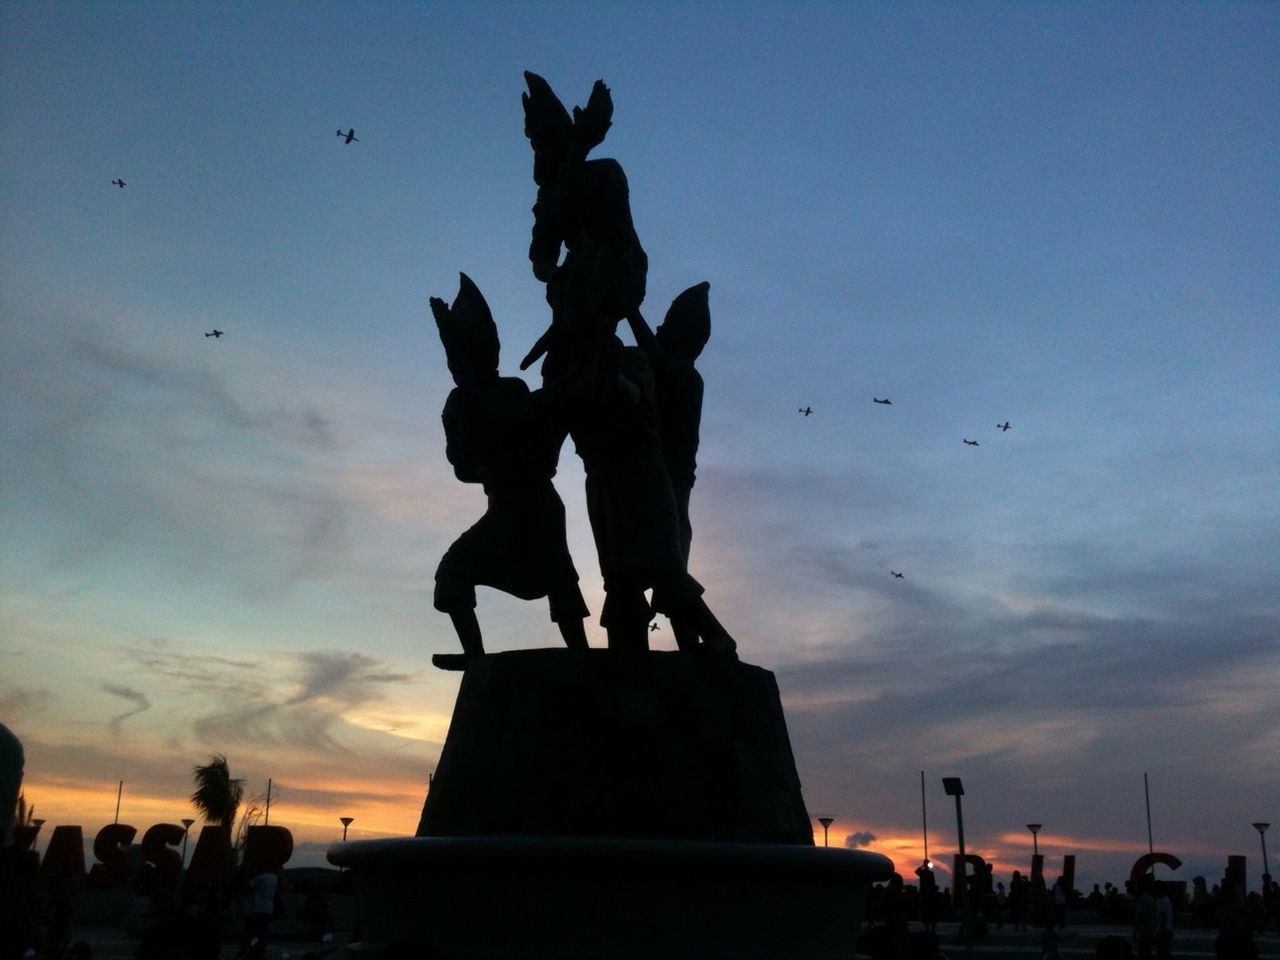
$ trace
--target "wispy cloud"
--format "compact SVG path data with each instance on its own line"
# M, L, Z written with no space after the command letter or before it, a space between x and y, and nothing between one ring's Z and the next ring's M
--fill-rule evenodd
M151 703L143 693L124 686L111 684L102 684L100 688L106 692L135 704L135 708L118 715L109 720L109 728L113 734L119 734L124 720L151 708Z
M340 568L350 548L350 498L341 490L335 454L340 441L329 416L306 400L292 398L285 384L255 382L209 367L207 358L177 348L168 332L147 340L129 326L109 335L104 324L53 315L20 325L14 351L4 351L0 369L8 414L1 421L5 438L14 448L14 482L4 488L7 513L42 522L32 558L62 570L83 570L113 556L135 556L165 567L168 576L181 575L258 600L277 598L302 583L327 578Z
M46 688L26 688L20 687L0 692L0 716L8 718L38 714L49 710L56 701L56 695Z
M234 429L265 434L279 440L328 447L335 443L330 421L315 408L304 404L291 408L262 404L237 396L224 380L194 363L127 346L107 339L92 324L79 328L69 341L65 357L74 365L86 367L111 382L104 385L108 396L131 386L158 388L189 414L209 416Z
M345 715L358 708L378 707L385 714L383 702L388 691L418 682L415 674L390 668L384 663L364 655L321 650L237 658L189 653L169 643L128 648L125 656L141 670L164 681L182 693L191 732L197 742L218 750L233 742L259 749L287 746L303 755L347 757L374 744L379 751L400 748L404 738L373 732L354 725Z
M322 652L304 653L298 657L303 673L300 690L286 701L285 706L323 698L341 706L357 706L377 697L379 685L408 683L414 679L411 674L379 669L380 663L360 654L342 654Z

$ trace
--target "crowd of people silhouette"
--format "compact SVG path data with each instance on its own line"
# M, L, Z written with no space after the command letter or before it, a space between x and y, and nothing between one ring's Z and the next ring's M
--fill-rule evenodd
M859 952L877 960L933 960L943 954L938 923L956 924L959 942L981 942L1006 928L1040 941L1040 954L1047 960L1060 960L1059 948L1083 927L1116 926L1132 931L1127 938L1110 933L1095 937L1097 960L1166 960L1173 955L1176 929L1213 931L1214 956L1222 960L1251 960L1258 956L1254 937L1269 933L1280 934L1280 884L1264 873L1260 889L1247 891L1238 876L1228 873L1210 887L1203 876L1194 877L1190 891L1181 883L1157 881L1147 873L1120 886L1112 883L1094 884L1087 894L1068 888L1062 876L1049 885L1042 875L1013 870L1008 886L997 880L989 863L966 877L964 896L957 896L949 886L940 886L930 863L915 869L916 883L908 883L897 873L887 883L874 885L868 901Z

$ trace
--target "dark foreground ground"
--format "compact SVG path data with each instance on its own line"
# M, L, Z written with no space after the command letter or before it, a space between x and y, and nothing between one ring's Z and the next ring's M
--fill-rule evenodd
M1018 932L1007 926L1002 929L994 929L972 946L972 956L978 960L1002 960L1015 958L1038 960L1041 956L1041 930ZM271 939L266 956L270 960L298 960L310 950L330 960L347 960L348 954L345 947L350 931L339 930L331 942L323 944L314 939L290 938ZM138 948L138 940L128 937L121 929L105 927L77 928L76 938L88 941L94 947L93 960L133 960ZM1064 960L1081 960L1094 957L1097 940L1105 936L1129 936L1131 931L1125 927L1097 925L1082 925L1067 928L1058 950ZM1174 958L1213 958L1215 932L1207 930L1184 929L1176 931L1172 950ZM939 924L939 931L943 954L950 960L966 960L966 946L958 942L957 924ZM1280 937L1272 930L1255 940L1262 960L1280 960ZM226 939L218 957L228 960L235 957L238 941Z

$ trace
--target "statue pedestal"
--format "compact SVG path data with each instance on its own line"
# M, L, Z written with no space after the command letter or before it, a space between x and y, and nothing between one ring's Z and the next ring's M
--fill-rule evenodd
M353 871L367 951L392 957L396 944L414 944L452 958L852 958L866 891L892 874L892 862L877 853L815 848L773 674L730 658L663 652L620 654L605 651L531 650L485 656L466 669L449 732L415 838L344 843L330 848L329 861Z
M801 960L853 960L867 890L893 872L889 859L874 853L794 845L551 837L434 837L350 842L334 846L328 857L354 873L365 949L373 956L562 960Z

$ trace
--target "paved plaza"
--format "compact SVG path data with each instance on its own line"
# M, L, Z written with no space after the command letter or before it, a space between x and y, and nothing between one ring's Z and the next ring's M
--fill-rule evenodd
M1020 932L1007 927L994 929L972 946L972 955L979 960L1003 960L1007 958L1038 960L1041 956L1041 931L1036 929ZM345 960L349 955L345 947L348 933L340 931L331 943L321 943L314 939L272 939L266 954L267 960L299 960L310 951L333 960ZM1059 947L1063 960L1077 960L1094 956L1097 941L1106 935L1128 937L1131 931L1128 927L1089 924L1067 928ZM114 928L98 927L77 931L77 939L87 940L94 948L93 960L134 960L139 941ZM1196 960L1214 957L1214 930L1182 929L1175 932L1172 957ZM959 940L958 924L943 923L938 925L942 949L947 960L965 960L968 950ZM1260 960L1280 960L1280 938L1273 929L1256 939ZM227 938L219 954L220 960L235 958L238 941ZM919 924L912 923L912 930L920 929Z

